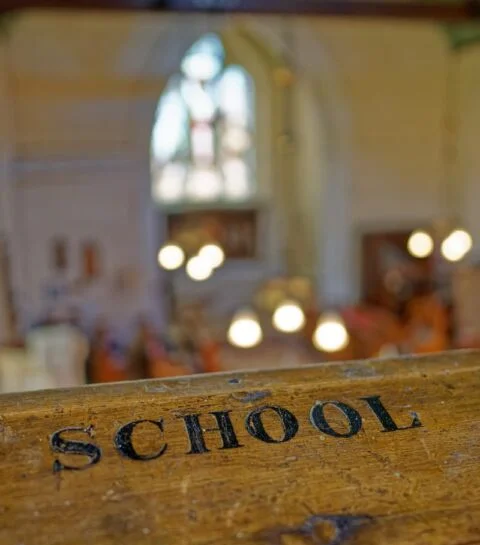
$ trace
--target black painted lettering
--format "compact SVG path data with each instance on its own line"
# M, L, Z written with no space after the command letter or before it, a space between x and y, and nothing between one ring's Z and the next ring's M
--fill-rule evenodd
M199 418L200 414L191 414L182 416L189 439L190 443L190 450L187 454L197 454L209 452L209 450L206 446L204 436L204 432L219 432L222 442L220 449L229 449L243 447L238 442L229 414L232 411L217 411L208 413L216 418L217 427L204 429L200 424Z
M139 424L148 423L157 427L163 439L163 420L161 419L157 421L153 420L139 420L131 422L120 428L117 432L114 438L114 443L116 448L120 454L133 460L139 460L144 461L156 459L163 455L167 448L167 444L163 443L158 450L149 454L139 454L133 445L132 436L135 429Z
M399 427L395 422L390 414L381 401L379 396L368 396L370 397L359 398L367 403L370 408L382 426L383 428L382 432L391 432L421 427L422 424L417 415L413 414L412 422L409 426Z
M88 458L88 462L82 465L68 465L62 462L58 459L54 460L53 468L54 472L65 470L80 470L85 469L98 463L101 458L101 449L93 443L73 440L67 440L62 435L71 432L77 432L86 433L91 439L93 436L93 425L86 428L80 427L68 427L58 430L50 436L50 446L53 452L66 455L70 454L78 456L83 456Z
M348 438L357 434L360 430L362 426L362 420L360 414L353 408L346 404L339 401L328 401L324 402L317 402L312 408L310 414L310 420L315 428L324 433L333 437L344 438ZM327 421L324 412L324 410L327 405L331 405L337 409L347 418L349 425L349 429L346 433L341 433L333 429Z
M289 441L297 434L299 427L296 417L289 411L283 408L275 406L262 406L249 413L246 420L246 429L251 436L267 443L283 443ZM282 437L278 439L274 438L266 431L261 415L267 411L273 411L280 419L283 429L283 433Z

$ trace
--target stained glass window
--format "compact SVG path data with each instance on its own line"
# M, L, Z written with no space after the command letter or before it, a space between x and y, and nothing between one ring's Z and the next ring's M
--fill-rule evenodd
M180 72L171 78L159 103L152 135L152 196L158 204L169 205L185 203L242 202L253 197L255 185L253 138L254 124L254 90L251 78L243 67L236 65L224 66L225 53L221 40L215 34L207 34L193 45L186 53L181 63Z

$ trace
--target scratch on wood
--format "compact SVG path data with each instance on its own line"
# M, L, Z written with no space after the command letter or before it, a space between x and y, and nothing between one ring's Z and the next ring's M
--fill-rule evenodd
M256 401L266 398L271 396L271 392L267 390L262 391L240 392L231 394L231 397L236 400L245 403Z
M17 440L16 434L15 433L11 427L4 424L3 420L0 416L0 441L5 443L9 443L13 442Z
M183 495L187 495L188 493L189 488L190 484L190 476L188 475L182 480L181 485L181 491Z
M287 527L279 527L262 532L256 536L270 545L282 545L284 536L297 536L305 539L305 544L318 545L341 545L356 532L361 527L372 522L373 518L365 515L320 515L316 514L309 517L301 524L297 526Z
M429 460L431 459L431 453L426 444L425 440L422 438L421 437L420 441L423 446Z
M145 385L144 389L146 393L160 393L167 392L171 389L169 387L163 384L148 384L146 385Z

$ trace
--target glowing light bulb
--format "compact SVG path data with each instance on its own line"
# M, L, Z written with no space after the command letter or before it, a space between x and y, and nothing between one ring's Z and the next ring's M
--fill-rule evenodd
M192 280L197 281L203 281L207 279L212 275L213 271L212 265L208 260L198 255L189 259L186 266L186 270L187 274Z
M473 244L471 235L466 231L462 229L456 229L447 236L442 243L441 248L441 252L445 259L452 262L460 261L471 249Z
M244 311L237 314L232 321L228 331L228 341L234 346L242 348L251 348L256 346L263 340L263 333L257 317L253 312Z
M299 331L305 324L305 315L301 307L295 301L285 301L277 307L273 315L272 321L275 328L280 331L287 333L291 333Z
M161 248L158 253L158 262L160 266L167 270L173 270L177 269L183 265L185 259L185 255L183 249L179 245L171 243L167 243Z
M341 317L336 314L330 313L322 316L313 335L313 343L318 350L331 353L339 351L345 348L349 342L349 335L347 330Z
M407 248L410 254L415 257L420 258L424 258L428 256L432 253L434 247L434 243L431 235L424 231L420 230L415 230L410 236L407 243Z
M212 268L216 268L220 267L223 263L225 259L225 255L223 249L217 244L212 243L206 245L201 248L198 255L203 258L210 262Z

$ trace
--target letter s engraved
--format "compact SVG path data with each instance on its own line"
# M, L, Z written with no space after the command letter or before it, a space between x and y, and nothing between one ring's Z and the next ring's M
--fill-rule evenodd
M58 472L62 470L80 470L85 469L96 464L100 461L102 453L100 448L95 444L87 442L65 439L62 435L72 432L79 432L86 433L91 439L94 435L93 426L91 425L86 428L80 427L69 427L63 428L57 431L50 436L50 446L53 452L67 455L86 456L89 461L82 465L68 465L56 459L53 464L53 471Z

